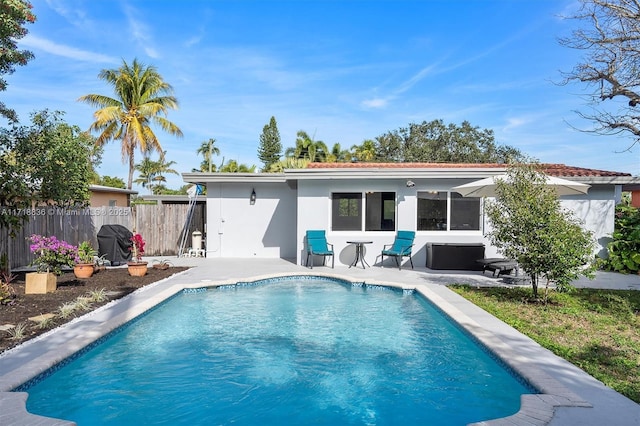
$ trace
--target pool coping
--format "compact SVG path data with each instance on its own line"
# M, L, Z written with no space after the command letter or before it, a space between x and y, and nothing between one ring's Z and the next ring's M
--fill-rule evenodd
M142 288L120 299L111 302L89 313L6 352L0 355L0 424L73 425L73 422L37 416L26 411L27 393L10 391L47 371L54 366L124 324L185 289L225 286L291 276L315 276L335 279L357 284L376 285L415 291L430 301L486 347L509 367L542 393L522 395L520 410L512 416L475 423L473 425L493 426L504 425L548 425L553 419L558 407L590 408L594 406L561 383L539 366L535 359L549 356L550 352L442 285L425 283L415 284L401 284L386 280L358 279L340 274L317 271L306 271L264 274L242 279L204 280L196 283L180 282L174 278L186 273L186 271ZM491 325L491 331L487 328L487 323Z

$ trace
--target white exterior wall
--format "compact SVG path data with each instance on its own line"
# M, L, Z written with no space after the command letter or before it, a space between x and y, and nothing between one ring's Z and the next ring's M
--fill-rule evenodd
M396 231L377 231L373 232L355 231L331 231L331 192L395 192L397 201L396 214L396 230L415 230L417 222L417 191L448 191L453 186L460 184L458 180L434 179L412 179L416 186L410 188L406 187L406 179L397 179L377 180L317 180L311 181L301 180L298 184L298 232L297 241L298 263L305 264L304 239L306 230L323 229L327 232L327 241L333 244L337 263L348 265L353 262L355 255L355 247L347 242L356 239L373 241L365 246L365 259L371 265L379 265L381 252L384 245L393 243ZM415 266L425 266L427 257L426 246L427 242L479 243L484 241L481 231L456 231L452 232L436 231L417 231L412 259ZM394 266L394 260L385 258L385 265Z
M620 199L620 188L611 186L592 186L589 191L586 197L577 197L575 196L563 198L562 203L563 207L572 210L579 219L584 222L584 227L592 232L597 243L596 251L599 257L607 257L607 245L611 240L612 234L614 230L615 208Z
M328 242L333 244L337 262L348 265L354 260L355 248L346 242L353 239L370 240L373 244L367 244L365 258L370 265L379 264L383 245L393 243L395 231L356 232L352 231L331 231L331 192L397 192L396 230L415 230L417 222L417 191L448 191L453 187L462 183L458 180L450 179L413 179L415 186L407 189L405 179L387 180L327 180L299 181L298 190L298 220L297 251L299 264L305 264L304 236L307 229L325 229ZM577 218L584 222L585 227L593 232L598 245L596 250L599 256L606 255L606 246L614 229L614 217L617 189L612 186L596 186L591 188L587 196L570 196L562 198L562 206L573 211ZM413 253L414 265L425 266L427 257L426 243L483 243L485 247L485 257L501 257L497 250L484 235L490 228L483 216L480 231L417 231ZM385 265L393 265L393 259L385 260Z
M346 241L361 239L373 241L365 246L365 259L371 265L380 265L380 253L384 245L393 243L395 231L331 231L331 193L336 192L396 192L396 230L415 230L417 221L417 191L445 191L464 182L457 179L412 179L416 185L410 188L406 187L406 179L371 179L327 180L298 180L297 190L284 183L245 184L241 183L209 183L207 187L207 215L206 244L207 256L229 258L270 257L294 259L300 264L305 263L304 238L306 230L321 229L326 231L328 242L333 244L336 255L335 264L350 265L355 257L355 247ZM562 205L575 213L593 233L598 243L598 255L606 255L606 245L614 229L614 212L620 188L608 185L591 187L587 196L562 197ZM417 231L413 253L414 266L426 266L426 243L485 243L485 257L501 256L483 235L491 229L481 217L481 231ZM250 205L249 197L254 187L257 195L256 205ZM393 259L385 260L385 265L393 265Z
M243 184L239 183L208 183L207 188L207 212L206 247L207 257L238 258L277 258L294 259L296 246L295 242L296 232L296 191L284 183ZM254 188L257 196L255 204L251 205L249 199Z
M595 254L601 257L607 257L607 245L614 230L614 223L615 207L618 202L620 190L616 187L610 185L608 186L592 186L589 190L587 195L575 196L563 196L561 199L561 206L570 211L583 223L583 227L591 231L596 242L596 249ZM487 239L485 242L486 248L485 257L499 257L500 255ZM491 230L490 224L485 221L485 228L487 232Z

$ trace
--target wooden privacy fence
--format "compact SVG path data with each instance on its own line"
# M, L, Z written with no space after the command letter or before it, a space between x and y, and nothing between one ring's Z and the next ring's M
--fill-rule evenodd
M0 229L0 255L6 252L12 268L27 266L34 258L29 249L29 237L33 234L48 236L54 236L76 246L83 241L90 241L94 248L98 249L97 233L103 225L112 224L122 225L131 231L140 233L146 241L145 256L168 256L177 255L183 231L188 215L189 204L161 204L159 205L138 205L131 207L101 207L81 209L65 209L53 206L17 211L2 210L2 214L15 214L25 216L27 220L14 238L10 237L6 229ZM188 231L187 248L191 245L191 233L197 230L204 233L204 204L197 204Z
M135 231L141 234L146 241L145 256L168 256L177 255L184 227L187 220L189 205L185 204L164 204L160 205L135 205ZM191 233L197 230L204 233L204 204L196 204L191 223L188 231L186 247L191 247Z

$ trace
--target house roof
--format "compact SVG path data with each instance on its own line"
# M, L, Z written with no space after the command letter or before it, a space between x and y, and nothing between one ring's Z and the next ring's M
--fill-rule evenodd
M305 169L288 169L281 173L204 173L200 172L184 173L183 178L186 182L197 183L215 182L222 183L247 183L286 182L293 183L299 180L345 179L376 179L397 178L404 179L437 178L478 179L492 176L506 171L508 165L491 163L355 163L310 163ZM575 167L562 164L542 164L544 171L549 175L561 177L588 184L621 185L640 185L640 177L634 177L628 173Z
M89 190L93 192L102 192L121 193L134 195L132 194L138 194L138 192L137 191L125 189L106 186L100 185L90 185Z
M310 163L306 169L412 169L416 170L423 169L472 169L493 170L501 172L507 169L505 164L489 163L384 163ZM632 176L628 173L618 172L576 167L562 164L541 164L544 172L551 176L566 177L591 176L595 177Z

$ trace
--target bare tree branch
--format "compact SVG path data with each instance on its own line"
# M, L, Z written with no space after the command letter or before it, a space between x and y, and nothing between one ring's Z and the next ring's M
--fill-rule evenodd
M566 17L580 22L582 27L575 29L569 37L558 39L562 46L584 51L585 55L571 71L563 73L563 85L575 82L585 83L590 90L588 97L593 108L591 112L577 112L581 117L594 122L596 126L590 132L602 134L627 134L632 136L633 141L629 149L640 142L640 112L636 109L640 104L640 0L579 0L581 6L575 15Z

